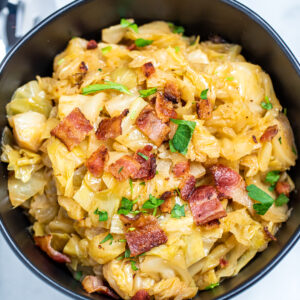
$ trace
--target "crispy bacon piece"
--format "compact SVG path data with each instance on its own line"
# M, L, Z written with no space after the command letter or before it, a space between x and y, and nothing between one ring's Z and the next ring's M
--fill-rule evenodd
M211 103L209 100L209 99L202 99L196 103L197 114L199 118L199 119L204 120L210 119L212 115L213 108Z
M181 177L189 173L190 167L189 162L187 161L183 161L178 163L173 167L172 173L173 172L176 177Z
M225 268L228 264L228 261L223 258L221 258L219 262L220 262L220 266L221 268Z
M170 118L176 119L177 118L177 114L175 110L174 109L172 102L168 101L166 98L161 95L161 93L157 93L155 100L155 110L158 117L164 122L168 122Z
M122 134L122 130L121 123L122 125L122 120L128 113L129 111L130 110L126 109L118 116L102 120L100 123L96 132L96 135L97 139L102 140L113 139L117 137Z
M99 177L102 176L105 164L108 160L109 157L107 148L103 145L101 145L96 151L92 153L92 155L88 158L86 162L86 166L90 173L94 175L95 177Z
M257 145L258 142L255 135L252 135L252 138L255 144L256 143Z
M210 230L213 229L217 228L221 225L220 224L219 220L216 219L216 220L211 221L203 225L204 228L205 226L205 228Z
M274 126L269 126L265 131L261 137L260 140L262 142L269 142L277 135L278 131L278 129L277 125L272 125Z
M135 43L131 43L131 44L127 46L127 49L130 51L136 50L137 48L136 44Z
M160 227L157 220L154 216L150 215L140 215L140 217L129 225L124 225L135 229L131 231L128 230L125 234L126 238L131 254L131 256L135 256L141 254L150 250L154 247L158 246L167 242L167 237L164 231Z
M135 217L130 217L126 215L120 214L120 219L125 225L130 224L138 219L139 219L140 215L140 213L134 216Z
M179 187L180 189L181 198L186 201L187 201L190 196L193 192L195 188L196 180L194 176L193 175L189 175L181 182Z
M152 63L153 62L147 62L149 63L145 63L142 67L142 70L144 74L147 78L151 76L154 72L155 74L155 69Z
M146 290L141 290L137 291L135 295L130 299L132 300L150 300L150 296Z
M69 151L70 151L84 140L86 136L93 128L89 121L88 121L77 106L73 111L58 124L55 128L51 130L51 135L55 136L59 139L65 144Z
M52 236L50 233L49 235L41 236L34 236L34 240L36 245L40 247L41 249L42 250L47 253L47 255L55 261L61 263L70 263L71 261L69 257L52 248L51 244Z
M89 276L85 276L82 282L82 285L84 289L87 293L92 293L97 292L101 294L104 294L111 297L115 299L119 299L119 298L112 290L105 286L104 286L103 282L100 278L96 276L88 275Z
M150 145L146 145L143 149L139 149L134 155L134 159L136 159L136 161L140 163L141 167L138 172L134 175L131 177L134 179L143 179L150 180L155 177L156 171L156 160L155 156L151 151L153 147ZM144 159L143 155L148 158L149 159Z
M219 199L218 200L218 195L216 189L212 186L200 186L194 190L194 191L188 199L189 204L193 217L194 221L196 225L202 225L214 220L219 219L227 215Z
M268 241L269 240L277 241L277 238L269 231L267 226L266 226L262 229L264 229L264 232Z
M241 176L236 172L230 168L220 164L211 167L210 170L212 172L215 182L217 190L219 194L219 197L224 198L230 198L234 201L239 203L251 209L252 205L252 202L248 195L246 191L246 186L245 182Z
M174 205L172 197L176 195L176 192L174 191L166 191L160 196L160 200L161 199L165 201L160 205L160 208L161 212L166 213L171 213L171 211Z
M154 142L156 146L160 146L167 136L170 131L170 128L159 119L155 113L153 108L149 105L148 104L141 112L136 120L136 124L139 129Z
M287 182L278 181L276 184L275 189L278 194L283 194L287 196L288 197L291 190L291 187L289 183Z
M84 61L82 61L79 66L79 68L82 73L86 73L88 70L88 68Z
M179 90L177 86L174 82L167 82L164 87L164 97L168 100L175 104L177 104L179 101L181 97L180 91Z
M87 48L88 50L95 49L99 46L98 45L96 41L94 40L90 40L87 44Z
M121 181L128 179L129 177L133 177L137 175L139 170L141 169L141 165L137 160L127 154L116 161L108 167L109 172L117 179Z

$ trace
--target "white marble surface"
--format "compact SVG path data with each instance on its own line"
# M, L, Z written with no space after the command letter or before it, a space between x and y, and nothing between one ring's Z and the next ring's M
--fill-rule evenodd
M1 235L0 236L0 300L13 300L17 299L28 300L67 300L69 298L50 287L30 272L17 258L11 251ZM265 277L256 284L233 299L238 300L269 300L267 299L278 300L286 299L293 300L300 299L299 293L300 289L299 281L300 277L300 241L282 261ZM285 41L296 56L299 61L300 57L300 0L242 0L240 1L252 9L264 18L279 34ZM58 5L62 5L71 2L68 0L55 0Z

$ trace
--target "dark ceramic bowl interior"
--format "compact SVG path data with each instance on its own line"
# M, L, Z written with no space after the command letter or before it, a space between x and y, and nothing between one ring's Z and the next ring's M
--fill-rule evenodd
M133 17L139 25L154 20L162 20L171 21L184 26L187 35L200 34L202 41L212 34L218 34L227 40L243 45L243 55L251 62L261 65L271 76L277 95L283 106L287 108L289 118L291 122L299 150L300 130L300 103L299 99L300 91L300 71L299 64L285 44L269 25L252 11L235 1L205 0L92 0L88 1L76 1L52 15L36 27L15 46L3 61L0 70L0 121L1 131L7 123L6 119L5 106L10 99L15 89L28 81L34 79L36 75L49 76L52 72L52 62L55 55L64 49L69 39L75 36L80 36L100 40L101 28L114 24L119 23L121 17ZM12 249L16 254L36 275L57 289L76 299L106 299L100 295L89 295L82 290L80 283L74 280L66 268L55 263L35 247L27 228L30 224L20 208L13 209L8 199L7 190L7 179L6 164L0 164L0 175L2 179L0 185L0 227L3 234ZM291 216L287 223L282 226L277 236L278 242L271 242L269 247L264 252L259 254L235 277L224 281L219 287L209 291L201 292L195 299L209 300L214 299L228 299L252 285L272 269L286 254L296 242L300 234L299 226L300 212L300 194L293 194L290 204L293 208ZM300 187L300 170L293 167L291 174L298 190ZM289 274L283 274L283 280L287 280Z

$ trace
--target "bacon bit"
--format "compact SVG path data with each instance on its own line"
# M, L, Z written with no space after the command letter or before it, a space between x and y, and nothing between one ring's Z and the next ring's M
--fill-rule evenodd
M184 161L177 163L173 168L172 172L173 172L176 177L180 177L186 175L184 174L188 174L190 169L189 161Z
M226 216L227 214L218 198L217 190L212 186L201 186L196 188L192 194L188 199L189 204L193 217L194 221L196 225L201 225L209 222Z
M155 143L155 145L159 147L166 138L169 132L170 132L170 128L159 119L155 113L153 108L152 107L148 105L141 112L136 120L136 124L139 129Z
M113 139L117 137L122 134L122 130L121 123L122 125L122 120L128 113L129 111L130 110L126 109L118 116L102 120L100 123L96 132L96 136L98 140L102 140Z
M107 162L109 157L107 148L103 145L101 145L96 151L92 153L92 155L88 158L86 162L86 166L90 173L94 175L95 177L99 177L102 176L104 168L105 163Z
M256 143L257 145L258 142L255 135L252 135L252 138L255 144Z
M133 174L132 179L141 179L150 180L155 177L156 171L156 159L153 153L151 153L153 147L150 145L146 145L143 149L139 149L134 155L134 159L141 165L141 167L138 172L134 175ZM147 158L148 156L148 160L144 159L139 153L144 154Z
M288 198L290 191L291 193L291 187L289 183L287 182L278 181L276 184L275 189L278 194L283 194L287 196Z
M277 238L269 231L267 226L266 226L262 229L264 229L265 234L267 238L267 239L275 241L277 241Z
M160 208L161 212L166 213L171 213L171 211L174 205L172 197L176 195L176 192L174 191L166 191L160 196L160 200L161 199L165 201L160 205Z
M139 219L140 215L140 213L134 216L135 217L130 217L122 214L120 215L120 219L125 225L130 224L135 221Z
M210 119L212 115L213 108L211 103L208 98L204 100L202 99L196 103L197 114L199 118L199 119L204 120Z
M164 87L164 97L168 100L175 104L177 104L179 101L181 97L180 91L179 90L177 86L174 82L167 82Z
M65 144L70 152L74 147L78 145L84 140L86 136L93 128L89 121L88 121L77 106L73 111L58 124L55 128L51 130L51 136L55 136L59 139Z
M203 225L203 227L209 230L217 228L220 226L220 223L218 219L214 220L213 220Z
M220 267L223 269L224 268L228 265L228 261L223 258L221 258L219 262L220 263Z
M137 48L137 47L135 43L131 43L131 44L127 46L127 49L130 51L138 49Z
M142 67L142 70L144 74L147 78L151 76L154 72L155 74L155 69L152 63L153 62L147 62L149 63L145 63Z
M108 167L109 172L118 180L121 181L128 179L129 177L133 177L137 174L141 167L141 165L137 160L132 157L128 155L125 155L112 164Z
M177 118L177 114L175 110L174 109L172 102L168 101L166 98L161 95L161 93L157 93L156 99L155 102L155 110L157 115L162 121L166 123L167 122L171 119L170 118L176 119Z
M71 261L69 257L55 250L51 245L52 236L50 233L49 235L41 236L34 236L34 240L36 245L40 247L41 249L42 250L47 253L47 255L55 261L61 263L70 263Z
M277 135L278 131L278 129L277 125L272 125L274 126L269 126L265 131L261 137L260 140L262 142L269 142Z
M79 68L82 73L86 73L88 70L88 68L84 61L82 61L79 66Z
M136 229L133 231L127 231L125 234L128 245L132 256L139 255L150 250L155 247L160 245L166 243L168 239L165 233L159 225L157 220L154 216L150 215L140 215L140 217L129 225L125 225Z
M135 295L130 299L132 300L150 300L150 296L146 290L141 290L137 291Z
M252 207L252 202L248 195L246 191L246 186L245 182L241 176L236 172L230 168L220 164L219 165L215 165L210 168L214 178L217 190L219 194L219 197L224 198L231 198L232 200L248 207Z
M180 189L181 198L186 201L187 201L191 194L194 192L195 188L196 180L194 176L193 175L189 175L181 182L179 187Z
M98 46L97 42L94 40L90 40L87 44L87 50L96 49Z
M104 294L111 297L115 299L119 299L119 298L112 290L105 286L104 286L103 282L100 278L96 276L88 275L89 276L85 276L82 282L82 285L84 289L87 293L92 293L97 292L101 294Z

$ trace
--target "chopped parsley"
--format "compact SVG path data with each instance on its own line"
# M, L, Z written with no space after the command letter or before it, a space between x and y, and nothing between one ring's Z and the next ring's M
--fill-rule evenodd
M112 46L107 46L101 49L101 50L104 55L111 51L112 50Z
M139 91L140 96L144 98L149 96L157 92L157 88L148 88L150 89L140 90Z
M124 167L123 166L119 168L121 169L118 170L118 173L121 173Z
M265 181L271 184L272 185L276 184L280 177L280 171L271 171L269 172L268 172L265 178Z
M279 137L278 140L281 145L282 143L282 137Z
M209 89L204 89L206 90L202 90L200 96L201 99L206 100L207 98L207 93Z
M94 214L99 215L99 219L100 223L102 221L107 221L108 219L108 215L107 211L101 211L97 208L94 212Z
M110 233L98 244L102 244L108 241L109 240L111 240L111 243L113 241L113 237Z
M252 185L247 186L247 189L249 197L259 202L254 204L253 205L254 210L260 215L264 215L272 205L274 202L273 198L255 185L254 184L250 184Z
M138 33L138 28L137 24L134 23L122 18L120 23L123 28L126 28L127 27L131 29L135 32Z
M107 81L103 84L95 84L87 86L82 89L82 94L86 95L87 94L98 92L105 90L113 89L123 93L131 95L131 94L126 86L123 85L118 83Z
M61 65L64 61L66 59L63 58L61 59L57 62L57 65Z
M119 239L119 242L125 242L126 244L127 240L125 239Z
M283 110L283 114L286 115L287 115L287 108L284 108Z
M137 229L135 227L131 227L127 229L129 230L127 231L133 231Z
M153 42L153 40L143 39L144 38L139 38L135 40L135 45L138 47L144 47L152 44Z
M82 272L80 271L76 271L74 274L74 279L78 281L80 281L80 280L82 276Z
M174 48L176 53L180 52L180 47L179 46L175 46Z
M143 181L144 182L140 182L141 187L142 186L145 186L145 182Z
M182 217L185 217L185 212L184 205L175 204L175 205L171 212L171 216L172 218L176 218L178 219Z
M172 122L179 125L174 135L172 140L169 141L170 148L171 152L175 152L177 151L182 154L185 155L187 152L188 146L195 128L196 126L196 122L183 120L173 119L171 119Z
M102 72L102 69L100 68L97 69L99 70L97 71Z
M270 101L268 96L265 96L265 101L261 102L261 107L267 110L269 110L273 108L273 106L271 102Z
M282 206L282 205L287 203L289 202L289 198L284 194L280 194L275 201L275 205L278 206Z
M149 157L144 154L140 152L137 153L137 154L147 161L149 158Z
M163 202L164 204L164 200L160 199L159 199L155 197L150 194L149 196L149 200L148 200L143 204L142 208L147 209L154 209L153 212L154 217L156 215L157 209Z
M178 26L173 23L169 22L168 24L170 28L173 33L182 34L183 34L185 30L183 26Z
M131 263L131 267L133 271L136 271L140 269L136 266L136 262L132 260L130 261Z
M124 255L125 258L129 258L131 254L130 250L128 249L126 249Z
M216 283L211 284L205 288L205 290L209 290L219 286L221 284L218 282Z
M233 81L234 79L234 77L232 76L228 77L225 79L228 81Z
M292 146L292 151L296 156L297 154L297 152L294 146Z
M134 204L134 202L124 197L122 197L121 201L121 205L117 212L119 214L127 215L128 214L131 212Z

